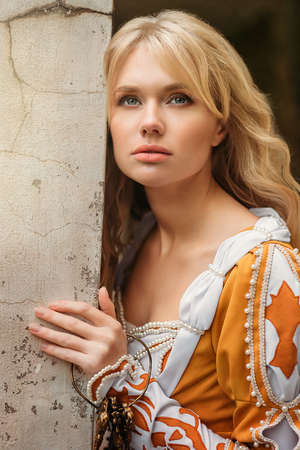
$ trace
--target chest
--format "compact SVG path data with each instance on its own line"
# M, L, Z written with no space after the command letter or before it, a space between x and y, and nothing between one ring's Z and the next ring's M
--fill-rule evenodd
M167 259L159 260L152 257L142 252L138 258L127 280L123 297L123 303L126 320L136 325L141 325L147 322L177 320L179 317L179 307L180 301L186 289L199 274L208 268L208 264L211 262L212 254L174 256Z

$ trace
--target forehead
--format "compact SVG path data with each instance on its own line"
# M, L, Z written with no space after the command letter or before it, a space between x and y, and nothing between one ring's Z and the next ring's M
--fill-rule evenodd
M120 67L113 83L114 89L118 89L123 86L128 87L131 85L144 86L158 84L162 85L181 84L184 88L184 82L174 70L168 70L163 63L162 58L156 54L144 45L139 45L130 53Z

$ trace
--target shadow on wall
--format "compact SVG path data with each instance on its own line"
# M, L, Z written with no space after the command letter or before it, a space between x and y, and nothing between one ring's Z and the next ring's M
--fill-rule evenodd
M138 3L134 0L115 0L115 8L113 18L114 30L118 29L121 24L133 17L156 12L162 9L179 9L194 13L203 18L223 33L235 47L245 60L253 76L256 83L268 96L274 112L279 133L287 140L292 152L292 168L294 176L300 181L300 127L298 123L300 115L300 85L298 77L300 70L300 39L299 35L300 23L300 0L253 0L249 2L240 2L240 0L228 0L224 2L217 0L175 0L146 0Z

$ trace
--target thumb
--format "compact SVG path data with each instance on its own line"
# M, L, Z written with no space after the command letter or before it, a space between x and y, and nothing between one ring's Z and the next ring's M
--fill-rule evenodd
M111 300L107 291L106 287L102 286L99 290L98 299L99 304L101 311L102 311L106 314L115 319L116 315L114 305Z

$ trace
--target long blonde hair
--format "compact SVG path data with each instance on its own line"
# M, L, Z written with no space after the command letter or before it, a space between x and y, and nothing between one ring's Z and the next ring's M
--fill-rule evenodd
M107 83L108 105L108 120L109 122L113 86L122 65L130 53L140 44L146 45L158 58L164 68L185 83L191 91L204 102L209 109L227 128L227 137L213 152L213 176L222 188L246 207L273 207L287 223L292 235L292 244L300 246L299 220L300 216L299 199L300 187L290 173L290 154L287 144L275 131L272 112L265 96L259 91L242 59L225 38L213 28L202 20L191 14L175 10L166 10L154 15L135 18L126 23L112 38L104 57L104 66ZM108 147L103 243L102 281L111 289L114 269L125 245L130 241L135 219L139 219L149 207L142 187L122 174L114 162L111 149Z

